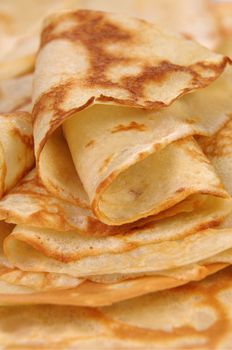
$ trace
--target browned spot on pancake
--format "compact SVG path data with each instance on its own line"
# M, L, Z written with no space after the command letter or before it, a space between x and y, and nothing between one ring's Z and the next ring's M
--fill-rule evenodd
M97 142L94 140L90 140L85 146L85 148L87 148L92 146Z
M71 89L73 85L73 80L69 80L64 83L54 87L43 95L39 101L35 103L33 110L33 115L37 116L44 112L45 110L53 112L55 117L58 118L58 117L63 115L64 111L61 106L64 101L69 89Z
M200 141L201 146L206 155L210 157L232 156L232 121L230 118L230 120L226 122L218 132L213 136L209 138L205 138ZM232 119L232 114L231 117Z
M151 154L147 154L147 152L143 152L139 153L139 154L137 158L138 158L138 161L141 161L150 155Z
M188 140L193 142L195 146L193 148L190 144L186 145L186 141L184 138L182 141L182 139L175 141L175 145L182 147L183 144L185 146L182 148L186 154L188 154L191 158L196 160L202 163L209 164L210 164L209 160L208 159L202 151L201 149L194 139L190 138L187 138Z
M138 319L132 317L132 322L128 322L124 317L120 317L121 312L116 309L116 313L109 307L101 308L51 305L40 308L38 314L34 312L35 306L24 307L15 305L12 318L9 318L9 310L5 311L8 319L8 326L4 328L10 335L14 329L18 329L18 314L22 315L22 324L30 325L31 315L34 315L33 322L39 325L44 318L49 326L47 314L51 320L57 319L64 320L65 327L78 321L76 328L82 319L84 324L91 324L93 329L101 330L93 333L93 339L98 339L98 334L108 345L121 350L124 343L140 349L150 349L161 345L162 349L169 347L173 344L177 344L177 348L193 350L211 350L219 349L224 340L229 338L231 326L230 316L227 309L227 305L218 295L231 289L232 270L228 269L218 273L202 282L193 282L181 287L176 287L181 282L174 278L165 276L156 276L156 282L171 289L170 291L162 291L149 296L145 296L137 302L129 301L123 303L120 307L131 309L138 316L141 306L149 315L149 311L157 313L156 318L169 310L169 304L174 302L179 303L189 300L193 310L192 315L195 320L202 316L201 310L210 310L210 314L215 316L207 327L198 328L194 322L190 324L185 322L173 327L172 321L167 329L157 328L152 324L145 327L139 323ZM152 283L153 277L141 277L135 279L133 283L125 284L117 283L112 286L86 281L81 286L69 291L61 291L51 294L50 301L54 295L54 299L77 301L76 297L85 304L91 305L90 301L96 301L98 305L106 303L110 304L118 300L118 290L122 291L121 300L126 299L132 293L134 297L143 294L144 290L139 287L136 296L134 291L138 285L150 286L154 292L156 285ZM77 338L72 338L68 335L57 341L40 341L39 346L34 349L57 349L64 350L79 344ZM226 267L226 264L210 264L201 266L207 274L214 273L221 269ZM16 344L13 339L7 349L29 350L31 342L27 342L22 345ZM23 298L7 295L5 299L13 304L23 302ZM32 303L44 301L41 293L37 293L34 298L27 297ZM157 297L159 301L158 305L162 305L161 311L154 308L153 302ZM196 338L200 342L192 346L189 342L189 339ZM80 342L88 336L83 333L83 337L80 337ZM94 343L90 337L90 346L94 347Z
M209 222L203 223L199 225L198 224L197 231L201 231L206 230L210 228L213 228L219 226L224 220L224 218L220 218L212 220Z
M111 133L115 133L123 131L129 131L133 130L140 131L144 131L146 130L146 126L144 124L140 124L136 122L132 121L130 124L126 125L120 124L114 127L111 131Z
M119 226L113 226L107 225L94 218L90 217L88 219L87 229L86 230L87 234L98 236L100 237L116 235L117 234L121 234L125 233L129 231L131 225L129 224L127 224Z
M189 119L185 119L185 122L189 124L190 125L194 124L197 122L193 119L187 118Z
M122 41L129 41L133 38L130 33L122 30L112 23L106 20L104 14L100 12L93 12L84 10L80 10L69 14L71 19L76 20L76 25L64 32L57 33L53 32L56 25L56 21L44 29L41 39L41 48L49 41L57 39L64 39L76 42L79 42L85 46L88 50L88 58L90 61L90 69L88 75L85 79L85 85L90 86L94 86L114 87L118 85L106 78L106 70L113 64L125 62L129 62L129 60L122 57L118 57L108 53L104 49L104 44ZM65 20L65 14L59 18Z
M183 66L174 64L166 60L161 61L155 65L150 65L136 57L129 57L112 53L106 50L107 45L112 43L133 44L138 40L137 34L114 23L102 12L84 10L80 10L60 15L52 19L50 24L42 31L41 48L52 40L61 39L67 40L84 46L88 53L89 66L89 70L82 81L78 80L76 83L83 87L110 88L118 88L127 93L128 97L120 100L116 97L101 95L96 97L97 101L107 102L112 101L125 105L129 105L151 108L160 108L166 106L162 101L146 100L144 89L149 83L162 84L173 74L180 72L188 74L191 81L188 87L179 93L179 95L183 94L194 88L206 86L210 81L215 79L215 76L206 78L199 73L199 68L204 68L220 73L229 59L225 58L220 64L206 64L202 62L188 66ZM132 63L140 65L142 71L136 76L125 76L116 83L107 77L108 69L118 64L126 67ZM62 20L63 22L71 20L70 28L62 31L56 30L56 27ZM61 100L51 93L45 93L46 98L55 99L59 102ZM63 89L66 90L71 87L64 85ZM34 114L35 118L37 114L36 108ZM56 115L57 110L53 109ZM144 99L141 103L140 99ZM55 107L59 107L55 103ZM59 88L62 89L62 84Z
M180 188L176 190L176 193L180 193L185 191L186 189L184 187L180 187Z
M112 159L114 155L111 155L107 157L103 162L99 169L99 172L102 172L104 169L105 171L105 169L108 165Z
M192 34L191 36L189 33L182 32L181 35L187 40L193 40Z
M191 156L194 159L198 160L198 161L206 164L210 164L209 160L204 156L204 154L197 150L196 149L188 148L187 151Z
M197 316L197 308L199 305L199 311L203 308L210 309L216 318L209 327L202 330L197 329L194 325L186 325L175 327L170 331L141 327L127 324L122 321L115 320L117 327L114 327L117 338L125 340L130 339L141 341L142 347L151 347L153 343L157 344L159 341L164 344L164 339L166 339L168 344L174 343L179 341L185 348L193 349L192 346L185 345L185 339L192 339L201 337L199 344L194 345L194 350L201 349L216 349L224 337L230 331L230 323L228 314L226 308L217 296L219 293L227 288L231 288L231 272L224 278L219 276L216 283L201 283L193 282L184 286L175 288L170 292L159 292L158 296L162 301L168 305L168 301L172 294L173 298L183 295L188 295L190 300L194 300L192 296L195 296L195 310ZM215 266L215 270L217 271L217 266ZM112 317L111 322L115 319Z
M27 148L28 150L33 149L33 136L31 135L27 135L22 133L19 129L15 128L11 130L11 134L12 133L14 137L18 137L21 141Z
M79 107L72 109L68 111L63 110L62 105L69 90L74 83L74 80L70 80L65 83L54 87L50 90L41 96L41 97L34 105L33 111L32 113L34 125L39 118L42 118L43 113L47 112L53 114L50 123L50 128L44 136L40 145L39 149L41 151L47 139L52 133L62 122L65 119L77 112L81 111L94 102L94 97L90 98L86 103Z
M130 188L129 193L134 195L135 199L136 198L140 197L143 193L143 191L141 190L135 189L131 189Z

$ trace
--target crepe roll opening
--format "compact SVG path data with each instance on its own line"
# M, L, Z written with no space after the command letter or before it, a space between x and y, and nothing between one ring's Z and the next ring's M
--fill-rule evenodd
M80 112L63 123L64 134L71 154L74 165L89 199L95 215L106 224L117 225L135 221L147 216L156 214L176 204L194 193L208 193L222 197L226 195L215 172L193 138L189 137L178 140L178 132L171 121L167 128L166 123L153 112L147 113L142 110L115 106L97 105Z

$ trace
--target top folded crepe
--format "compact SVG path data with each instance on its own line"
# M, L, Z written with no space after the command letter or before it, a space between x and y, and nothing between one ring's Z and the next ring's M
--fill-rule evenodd
M78 10L73 12L64 12L53 15L47 19L42 33L40 50L37 57L33 98L35 103L33 110L35 149L39 174L43 182L55 195L66 199L84 207L91 207L96 217L107 224L118 225L135 221L143 217L156 214L171 207L191 195L197 193L226 197L225 191L220 187L220 183L201 157L193 140L185 138L194 134L210 135L210 130L203 131L196 127L191 132L179 127L178 113L181 121L185 115L185 126L200 122L186 117L186 101L181 99L169 107L157 112L157 110L168 106L179 97L194 90L208 86L220 75L229 59L206 49L191 41L162 32L154 25L138 19L134 19L97 11ZM61 132L54 132L62 123L66 142ZM175 142L183 138L181 143ZM185 160L190 156L189 163Z
M211 49L217 49L220 39L220 29L211 7L206 0L174 0L145 0L141 1L121 0L103 0L98 1L92 0L36 0L32 1L28 0L1 0L0 5L0 31L1 35L0 46L0 79L5 79L15 77L32 71L34 67L35 55L39 45L39 38L41 23L45 16L58 10L69 8L69 9L82 8L107 11L129 15L148 20L162 26L167 30L182 33L187 37L192 38L203 45Z

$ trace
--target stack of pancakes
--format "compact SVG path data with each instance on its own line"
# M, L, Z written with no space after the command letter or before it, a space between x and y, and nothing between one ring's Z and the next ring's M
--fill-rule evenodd
M227 349L232 342L230 305L232 285L230 281L232 257L232 63L232 5L212 5L202 0L174 1L144 1L38 1L31 3L20 0L21 6L12 1L2 1L0 23L3 50L0 59L0 261L0 326L0 343L4 348L125 349L213 349ZM220 270L215 276L199 281ZM49 13L41 26L42 18Z

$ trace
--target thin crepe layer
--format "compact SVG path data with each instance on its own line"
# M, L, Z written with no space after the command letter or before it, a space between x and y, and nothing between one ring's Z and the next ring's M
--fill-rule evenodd
M33 143L32 126L31 115L26 112L13 112L11 113L0 114L0 196L1 196L12 188L32 167L34 162Z
M206 263L188 267L186 267L186 276L179 275L178 270L164 272L164 275L155 274L152 276L142 277L111 284L97 283L89 281L84 282L75 288L65 290L44 292L42 293L30 292L27 287L23 287L15 285L10 285L4 282L0 283L2 293L0 295L0 303L7 305L17 304L21 305L34 304L76 305L85 306L101 306L110 305L117 302L153 292L168 289L188 283L189 281L198 280L225 268L228 264L224 263L216 263L210 264Z
M205 120L190 118L188 105L183 106L183 102L176 101L171 108L163 113L145 112L134 109L126 109L122 107L96 106L81 112L64 123L63 128L75 166L90 200L92 208L96 216L102 221L109 224L121 224L135 221L143 217L156 214L174 205L187 197L191 194L200 192L205 193L209 190L210 184L205 167L203 167L203 157L200 161L200 152L190 139L185 139L185 135L198 134L208 135L212 133L213 127L217 130L220 120L211 125L212 129L205 124ZM51 174L45 166L49 161L48 150L52 142L52 138L50 143L46 146L41 156L40 173L44 182L49 189ZM53 159L57 159L58 153L54 149L52 153ZM230 108L223 103L223 111L226 116L226 110ZM219 113L220 105L215 114ZM206 117L203 111L202 116Z
M79 0L77 3L80 8L118 13L128 16L138 17L155 23L165 30L182 34L186 37L190 38L211 49L215 49L220 41L220 34L218 22L212 7L208 1L202 0L154 0L141 0L137 1L125 0L99 0Z
M145 245L139 248L136 247L136 234L121 236L116 236L102 239L102 246L99 246L101 239L96 239L95 246L92 238L84 244L83 236L80 242L77 233L61 236L61 232L49 231L19 226L13 234L13 238L7 239L5 248L7 253L7 246L12 239L13 243L12 258L16 257L14 249L18 248L18 257L20 261L20 268L25 269L34 269L36 265L40 270L53 269L57 272L64 272L74 274L78 273L78 268L83 264L82 270L90 276L86 277L96 282L85 282L83 286L85 297L92 306L102 302L98 300L96 290L101 289L100 295L104 297L104 302L115 302L122 299L134 296L163 288L170 288L172 277L176 280L186 283L187 279L196 279L194 273L189 275L189 264L196 265L196 271L200 271L210 264L220 263L221 268L231 263L231 228L223 229L208 230L169 242L170 236L163 236L164 242L157 243L152 245L149 239L152 239L152 230L148 231L142 236L137 233L137 241L141 246L141 239L144 240ZM216 135L211 139L205 139L208 146L203 148L207 154L206 148L211 144L211 149L217 149L222 160L228 159L220 153L221 148L219 141L228 148L228 138L225 138L225 134L230 135L229 131ZM140 258L149 258L149 255L154 258L154 262L150 262L152 266L149 273L138 264ZM70 302L79 305L86 302L82 297L78 286L78 292ZM158 270L165 261L166 264L165 269L178 265L181 267L184 257L188 258L186 259L182 268L172 270ZM134 260L137 265L134 273L126 263L130 264ZM39 299L33 294L28 300L28 302L38 302ZM148 254L148 250L156 247L158 255ZM93 295L92 300L85 289L86 285L90 287ZM99 267L106 267L106 269L101 269L101 273L97 276L97 262L100 262ZM225 161L221 167L225 172L230 162ZM195 245L196 256L197 258L194 263L194 243L199 239L200 243ZM112 258L109 254L104 254L104 248L109 251L109 246L112 250ZM160 226L157 231L153 229L154 233L153 239L158 239L157 232L160 232ZM170 220L174 228L177 228L175 217ZM157 285L157 277L161 277L164 284ZM203 254L201 262L199 259L199 252L203 253L205 247L206 256ZM224 184L230 192L229 179ZM162 247L164 254L160 260L156 259L162 251ZM40 302L45 302L47 297L44 293ZM219 168L216 168L223 181L224 179ZM138 269L142 275L144 272L145 277L138 277ZM138 256L132 253L140 248ZM108 291L113 289L117 291L113 295ZM55 300L53 295L51 299L58 303L59 295ZM186 218L180 220L181 225L186 222ZM22 258L23 255L29 257L26 262ZM123 290L122 294L118 293L116 286L121 290ZM167 225L167 233L170 234L170 226ZM198 275L199 279L205 277L207 273L203 275ZM205 213L200 210L201 213L205 219ZM167 273L168 280L163 279ZM128 238L127 245L125 243L125 238ZM217 254L217 244L220 248ZM124 244L120 246L120 239L122 244L124 239ZM65 249L64 242L68 243ZM71 244L67 239L72 239ZM154 271L154 266L156 266L157 271ZM139 287L134 287L135 282ZM209 203L205 206L209 209ZM166 253L166 261L163 259ZM72 293L72 289L66 293ZM7 301L6 295L3 300ZM144 251L144 256L140 255ZM146 276L146 274L151 274L151 276ZM218 199L220 202L225 200ZM126 255L130 258L125 259ZM102 293L105 289L106 294ZM223 127L227 128L228 124ZM74 244L75 238L77 243ZM62 249L58 250L61 245ZM128 289L124 287L128 285ZM21 298L19 302L23 302ZM215 138L217 142L213 141ZM77 254L72 256L73 253Z
M0 82L0 196L2 196L18 183L22 177L24 177L34 164L34 154L32 128L32 122L31 115L27 112L31 111L32 75L27 75L27 76Z
M77 277L82 277L90 275L96 275L122 273L139 273L156 272L160 273L164 270L181 267L211 258L215 263L221 263L219 255L219 260L214 261L213 257L216 256L232 247L231 229L209 229L186 237L182 239L157 243L135 246L134 248L116 253L104 253L96 255L91 255L91 253L84 257L70 256L70 251L63 251L55 256L57 249L52 251L52 238L51 231L47 232L48 239L37 229L18 226L4 243L4 248L5 254L11 263L21 269L27 271L43 271L68 274ZM229 256L227 261L223 260L223 262L231 263L231 256Z
M24 225L24 240L35 246L51 256L62 260L69 261L83 257L99 255L106 253L118 253L127 251L147 244L158 243L170 240L181 239L198 231L219 225L231 211L231 199L217 197L210 195L196 195L159 215L127 225L118 227L105 225L95 219L89 211L55 198L44 188L36 176L37 172L33 171L14 189L0 201L0 217L7 222Z
M196 134L211 136L218 130L231 118L231 101L230 97L231 87L230 73L232 69L228 67L219 79L208 87L198 92L192 93L177 101L171 106L158 112L146 112L141 110L118 107L106 107L96 106L92 109L98 114L92 114L90 109L80 113L65 123L69 123L75 141L74 145L75 149L74 159L81 161L82 178L85 184L102 183L106 186L117 174L120 161L127 162L127 167L137 161L136 157L141 159L163 148L169 143L187 136ZM60 130L52 134L44 147L39 164L40 175L45 185L56 197L65 199L76 205L84 207L88 206L88 199L79 178L76 173L69 150ZM136 194L139 200L142 193L138 191L129 191L129 197L133 201ZM75 126L79 127L78 131L81 137L77 142L73 131ZM181 193L183 187L183 183L179 189ZM172 174L175 178L175 169ZM135 142L139 146L134 146ZM109 128L105 127L108 123ZM90 167L92 171L88 172Z
M110 304L114 302L143 294L147 291L154 291L172 287L186 283L189 281L201 279L209 274L225 267L227 264L206 264L208 263L188 265L183 268L164 271L160 274L155 273L145 274L139 274L119 276L99 276L99 281L95 281L96 283L89 282L79 278L75 278L65 274L23 271L13 267L3 254L2 246L4 241L11 231L13 226L0 221L0 284L1 290L0 299L0 303L9 304L26 303L55 303L83 305L103 305ZM65 290L63 295L59 293L61 289ZM90 280L95 278L90 276ZM83 286L80 290L81 283Z
M202 349L228 350L231 346L232 328L232 314L231 309L232 297L232 270L228 268L200 282L195 282L172 290L159 292L116 304L112 306L94 308L80 307L67 307L46 305L40 306L30 306L0 307L0 334L3 348L32 349L37 348L46 349L51 348L68 349L94 349L103 348L108 350L115 349L153 349L182 350L188 348L195 350ZM15 336L11 337L13 331Z
M194 89L208 85L219 75L225 65L226 59L213 54L194 43L162 33L154 25L134 19L125 19L121 16L81 10L83 11L69 12L51 17L47 22L42 34L41 47L36 66L34 98L36 102L34 108L35 130L34 128L35 146L38 163L41 150L51 134L64 120L93 103L109 103L149 108L162 107L170 103L179 96ZM102 221L108 224L120 224L131 222L166 209L184 198L184 193L174 195L176 188L163 199L158 196L154 188L147 188L147 193L141 196L141 189L136 189L136 176L130 176L130 165L139 161L151 162L145 158L155 152L154 144L159 146L154 134L149 146L142 143L142 147L130 152L120 141L120 135L115 136L122 154L115 159L115 154L102 155L103 164L97 164L100 168L89 171L91 160L85 157L85 153L94 154L91 148L91 152L80 150L81 156L87 162L81 162L77 150L79 146L76 142L79 128L77 115L77 124L65 124L65 134L76 169L87 193L96 216ZM39 166L40 175L45 185L52 180L49 171L58 172L49 168L48 175L44 167L50 151L45 146ZM142 131L144 139L149 132L145 132L144 126L133 121L129 128ZM155 158L147 168L146 173L155 168L162 168ZM129 209L137 207L130 205L136 196L140 205L135 213L131 213ZM52 62L52 77L50 76L51 52L57 57L57 65ZM127 193L119 193L125 182L129 182ZM173 53L174 47L183 53L177 57ZM120 202L124 214L115 212L118 207ZM112 51L112 44L114 49L120 51L120 59ZM94 140L87 137L87 145L93 146ZM153 183L144 176L145 187ZM122 131L119 127L115 129L113 124L113 134ZM151 203L151 199L158 197L159 203ZM67 53L65 60L61 53L65 48ZM128 125L121 124L123 131L127 130ZM102 147L98 147L96 154L102 153ZM135 143L137 133L130 137ZM114 120L114 109L109 119ZM92 174L92 177L87 176L86 169ZM80 190L75 197L79 200ZM57 191L63 193L64 187ZM142 51L146 50L146 59ZM92 36L92 28L96 29ZM115 191L119 194L115 199ZM109 197L114 199L108 203ZM113 160L115 165L111 167ZM73 188L67 192L71 193ZM78 55L78 60L74 58Z
M232 192L232 183L231 179L232 167L231 168L232 160L232 139L231 135L232 129L232 103L231 108L230 119L222 125L222 127L211 137L200 137L198 141L200 145L204 152L210 160L215 169L220 177L226 189L231 196ZM224 39L220 48L220 52L232 57L232 28L231 19L228 14L232 13L232 4L219 4L221 5L216 7L219 11L219 17L221 21L221 25L224 31ZM224 73L226 79L227 85L227 92L230 97L232 94L232 88L231 84L232 78L232 70L230 66ZM232 223L232 215L229 215L226 221L223 225L226 227L231 227Z
M77 286L83 282L83 279L74 278L64 274L52 274L44 272L35 273L22 271L14 267L7 259L3 252L3 242L13 229L14 225L10 225L0 220L0 283L1 293L31 293L44 291L51 290L55 290L73 288Z
M202 205L205 199L205 195L190 196L188 200L181 203L158 215L147 218L128 225L122 225L118 227L105 225L96 219L90 211L79 206L70 204L53 196L43 185L38 177L35 168L13 188L0 202L0 218L8 223L21 224L43 228L49 228L61 231L77 230L78 233L83 233L89 235L105 236L118 233L128 232L133 228L137 228L158 220L174 216L179 213L192 212ZM228 207L229 201L225 200L225 202L219 200L218 204L217 220L222 220L228 212L230 205ZM215 222L216 218L208 218L204 217L204 223L209 225L211 221ZM213 209L214 211L218 201Z
M108 269L103 270L103 276L99 272L99 278L106 284L85 282L82 289L76 288L77 295L74 295L75 303L88 303L92 305L103 302L98 300L96 290L92 290L95 297L91 299L87 289L97 288L101 293L101 298L104 298L104 303L109 303L129 297L127 295L134 296L145 293L149 291L170 287L182 283L188 282L188 276L192 275L190 279L202 278L212 271L225 267L227 263L231 263L231 254L230 229L224 230L207 230L185 237L185 236L171 242L156 242L156 248L150 241L145 243L141 250L144 254L144 260L146 267L143 266L143 262L138 261L139 269L135 262L136 255L132 256L132 264L136 266L131 268L127 262L125 271L121 265L117 270L112 269L112 265L116 262L110 262ZM62 256L53 242L49 243L53 234L50 230L47 233L50 239L43 241L43 234L46 230L33 229L19 226L5 243L5 249L9 257L9 247L15 249L14 253L19 251L19 257L25 251L25 256L29 257L29 261L26 261L26 265L34 259L38 258L36 251L45 253L45 264L43 255L36 267L42 271L46 270L46 259L52 268L57 268L60 274L62 267L69 268L72 263L76 264L75 259L79 259L76 265L88 265L85 260L86 258L90 260L90 266L87 266L87 277L94 279L98 278L90 274L96 272L92 266L99 260L101 266L101 259L109 261L108 256L104 257L104 246L100 248L100 253L96 248L92 255L87 251L87 257L83 248L84 256L79 252L79 256L70 255L70 251L66 250ZM209 200L210 208L216 204L218 210L218 203L222 202L222 207L221 218L215 219L214 223L218 224L225 212L225 206L226 200L205 196L205 201ZM136 244L134 246L122 247L125 251L122 253L119 246L117 247L125 263L128 255L130 261L130 254L132 250L136 254L137 250ZM154 270L154 262L149 261L147 253L149 249L154 252L158 253L155 257L158 263ZM192 139L190 143L195 152L193 156L200 155L200 161L205 158L200 152L196 152L196 148ZM202 248L202 260L197 260L196 256L199 251L199 241ZM220 190L213 193L218 195L225 196L218 181L216 181ZM168 279L163 281L159 286L157 286L160 276L164 278L165 273ZM41 298L36 300L47 300L48 296L44 293ZM212 269L206 270L209 262L214 264ZM151 276L143 277L138 277L139 273L143 274L151 274ZM116 277L123 282L115 283L111 283ZM161 265L157 258L160 252L161 252ZM168 256L170 251L174 252L172 259ZM117 288L123 289L122 294L118 293ZM117 290L111 297L111 290ZM120 275L122 270L126 272L125 275ZM28 270L33 270L33 267L27 266ZM75 273L78 273L78 267L75 271L76 266L74 267ZM204 247L209 250L205 254ZM180 251L184 253L180 259ZM89 250L90 251L94 248L90 245ZM187 141L181 140L182 145ZM175 254L179 260L175 261ZM107 264L103 262L104 269ZM71 268L68 273L73 273ZM30 253L33 259L30 261ZM180 271L176 269L176 267L180 267ZM74 289L66 293L74 292ZM226 263L220 264L221 260ZM166 266L170 271L165 270ZM146 288L145 288L145 281L147 281ZM208 164L206 160L202 162ZM112 255L112 251L107 255ZM51 261L51 256L55 262ZM196 274L190 272L193 270ZM185 213L179 215L187 215ZM35 249L31 249L30 245ZM141 248L139 244L138 250ZM50 259L46 258L46 254ZM115 275L119 272L119 276ZM127 289L123 288L127 285ZM45 241L45 246L42 245ZM31 297L36 297L36 294ZM106 298L109 294L109 299ZM104 289L106 294L103 293ZM40 242L41 238L43 242Z
M220 38L217 22L210 6L203 0L190 0L186 1L180 0L176 1L174 7L172 1L168 0L164 1L151 1L135 2L128 0L122 4L118 1L112 0L110 2L98 1L84 1L77 0L33 1L33 7L31 1L25 0L17 0L17 2L2 0L0 6L0 26L1 38L0 79L6 79L25 74L33 70L35 59L35 54L39 45L39 32L40 24L45 15L56 10L64 8L72 8L81 7L108 11L113 12L120 12L126 15L134 16L146 19L162 25L172 31L181 33L188 37L192 38L213 50L218 45ZM170 13L175 14L170 17L165 9L173 7Z

